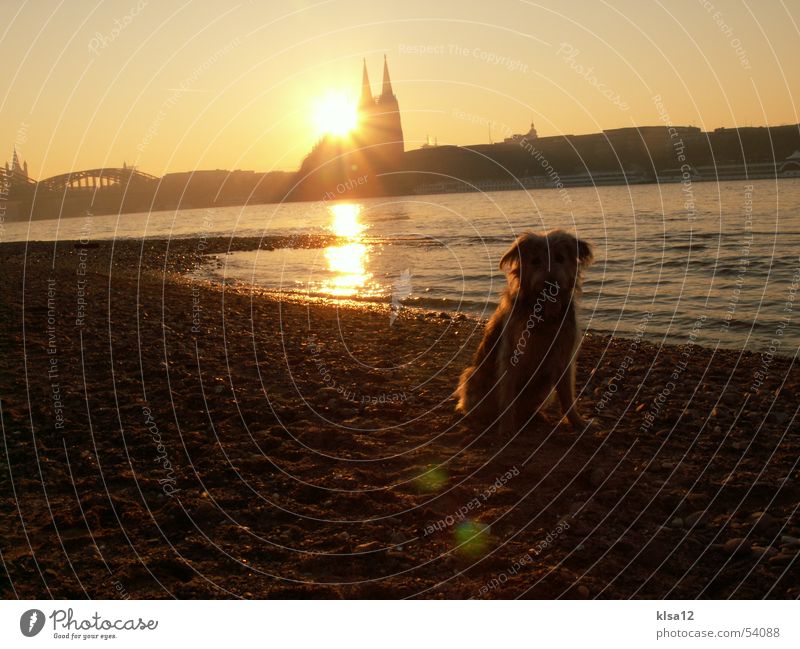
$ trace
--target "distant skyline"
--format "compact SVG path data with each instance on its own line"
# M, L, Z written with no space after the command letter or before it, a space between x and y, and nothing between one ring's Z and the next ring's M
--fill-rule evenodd
M317 139L320 100L332 94L358 100L362 59L366 59L376 95L385 53L391 66L393 88L401 104L406 150L420 147L428 135L442 144L476 144L527 131L532 120L541 136L589 133L613 128L670 123L703 128L790 124L799 123L797 46L800 41L800 3L687 0L672 2L527 2L512 0L490 3L408 1L400 4L335 1L239 2L126 0L96 4L49 1L3 2L7 23L1 28L0 161L9 160L15 144L35 179L76 169L130 164L155 175L197 169L296 170Z

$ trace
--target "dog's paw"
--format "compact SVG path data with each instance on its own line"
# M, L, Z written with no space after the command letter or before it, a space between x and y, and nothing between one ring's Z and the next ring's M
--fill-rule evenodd
M585 419L582 417L576 417L570 423L572 424L574 431L596 434L603 434L603 428L597 420L593 418L589 419Z
M530 418L530 422L534 424L545 425L549 425L553 423L552 418L540 409L535 412Z
M598 419L593 418L587 421L587 426L584 430L589 433L599 438L605 438L608 434L608 430Z

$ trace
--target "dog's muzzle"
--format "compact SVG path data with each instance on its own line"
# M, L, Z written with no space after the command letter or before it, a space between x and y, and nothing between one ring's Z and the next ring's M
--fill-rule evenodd
M533 306L533 310L538 320L547 323L554 323L559 321L563 316L570 301L570 296L560 288L558 282L551 280L546 280L541 288L535 295Z

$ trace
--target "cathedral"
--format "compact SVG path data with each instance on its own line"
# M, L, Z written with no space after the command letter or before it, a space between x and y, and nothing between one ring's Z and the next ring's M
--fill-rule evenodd
M345 199L350 196L380 195L386 192L393 181L387 175L401 166L404 152L404 141L398 100L392 89L387 60L384 55L383 77L380 95L373 96L365 60L363 66L361 91L358 106L358 125L354 131L344 136L325 135L303 161L297 175L294 189L290 192L294 197L309 200L322 200Z
M380 95L373 98L365 60L363 65L362 84L360 99L358 108L359 116L359 128L354 138L362 148L377 148L380 152L380 156L388 160L397 159L404 153L404 142L398 101L392 89L387 60L384 54L383 78Z
M19 156L15 147L13 151L11 167L6 161L4 171L4 181L10 185L26 185L33 181L29 178L27 161L20 164Z

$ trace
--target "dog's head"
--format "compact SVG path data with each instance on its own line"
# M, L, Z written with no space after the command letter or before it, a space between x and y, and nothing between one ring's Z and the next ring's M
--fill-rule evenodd
M539 308L544 320L551 321L561 318L573 299L580 291L582 269L593 261L592 247L586 242L562 230L554 230L544 234L522 233L500 260L500 268L508 272L509 286L517 301L532 308Z

